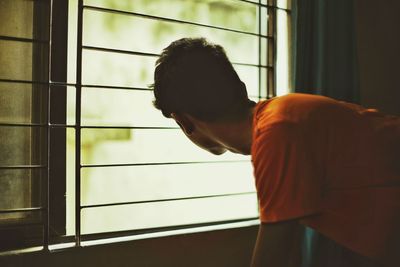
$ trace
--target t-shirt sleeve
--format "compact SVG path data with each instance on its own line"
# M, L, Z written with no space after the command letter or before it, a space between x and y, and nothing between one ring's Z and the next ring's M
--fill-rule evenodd
M306 137L302 131L298 129L298 125L284 122L262 129L255 133L252 155L260 212L260 218L262 222L267 223L275 222L299 218L320 212L320 208L322 189L322 180L320 168L313 158L312 151L309 143L311 139Z

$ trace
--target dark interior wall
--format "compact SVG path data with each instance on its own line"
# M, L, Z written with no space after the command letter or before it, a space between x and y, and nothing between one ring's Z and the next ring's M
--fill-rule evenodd
M47 252L39 252L14 255L0 257L0 266L5 267L45 267L49 266L66 267L76 266L117 267L154 267L247 267L249 266L257 232L258 226L240 228L174 236L95 246L65 250L51 253Z
M400 17L399 13L400 9L400 1L396 0L374 1L376 0L354 0L355 6L355 11L357 42L357 50L358 54L361 95L361 101L363 106L376 108L386 113L400 115L400 45Z

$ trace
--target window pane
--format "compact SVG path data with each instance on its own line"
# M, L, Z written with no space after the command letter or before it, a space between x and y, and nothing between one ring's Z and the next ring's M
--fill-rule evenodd
M32 43L20 42L16 41L0 40L0 79L32 80Z
M3 0L0 3L0 36L6 36L15 39L23 38L29 40L0 40L0 79L12 80L41 81L46 80L48 74L47 61L47 43L35 42L38 40L45 41L48 37L47 1ZM43 172L39 169L20 169L17 165L37 165L45 162L44 156L46 135L46 129L38 127L14 127L1 125L0 130L0 166L13 167L13 169L0 169L0 209L14 209L34 207L40 206L40 197L43 192L41 185ZM46 103L45 99L46 87L35 84L0 82L0 124L19 124L44 123L46 119ZM23 223L38 222L42 212L34 211L28 212L12 212L0 214L0 224L9 224L13 225ZM2 229L6 239L10 236L16 240L2 242L0 247L6 248L15 243L24 242L15 236L8 235L8 231L12 231L12 227ZM27 239L35 235L35 231L28 231L23 237Z
M44 95L47 89L47 87L43 85L37 85L18 83L12 83L0 82L0 123L46 123L45 109L46 103L44 103Z
M171 0L167 1L161 0L138 0L132 1L128 0L110 1L86 0L85 3L89 5L114 9L144 14L181 20L216 26L250 32L254 33L258 31L256 17L257 5L239 1L225 0L221 0L217 1L213 0L188 1L182 0ZM238 19L239 17L244 19Z
M83 73L83 83L91 85L119 86L123 86L143 88L148 88L149 85L153 83L153 71L156 58L150 57L114 53L110 52L102 52L86 50L83 55L84 60ZM258 67L235 65L234 67L240 77L246 85L249 94L253 95L258 93Z
M256 22L261 24L261 29L260 33L265 36L269 34L267 33L268 25L268 9L264 7L261 7L260 9L261 19L259 23L258 21Z
M208 161L239 160L249 159L244 156L228 153L221 156L215 156L197 147L178 129L158 130L148 129L82 129L82 164L103 164L144 163L177 162Z
M33 23L32 25L33 17L33 9L34 1L12 0L0 0L0 17L2 21L8 23L0 23L0 35L11 36L15 37L28 38L32 38L33 30Z
M246 35L227 31L196 26L162 21L139 17L88 10L84 12L84 45L105 47L132 51L136 51L159 54L168 45L173 41L185 37L204 37L215 43L222 45L226 51L231 61L241 63L258 64L258 40L257 36Z
M241 163L222 163L200 164L169 165L151 166L116 167L98 168L84 168L82 172L82 204L87 205L124 202L175 198L193 196L198 196L235 193L242 192L250 192L255 191L252 175L252 168L250 162L245 162Z
M255 190L249 157L231 154L215 156L194 146L179 129L104 129L82 128L81 164L120 164L207 161L216 161L219 163L180 164L119 167L83 167L82 172L82 204L85 205L231 193ZM266 69L259 70L257 64L267 65L267 38L261 38L261 60L259 53L259 40L257 36L175 22L152 19L148 17L127 15L84 8L83 45L121 50L158 54L171 42L182 37L204 37L223 46L234 65L240 77L244 81L251 96L257 98L261 81L261 92L266 92ZM83 126L97 126L178 127L172 120L166 119L152 106L153 94L152 90L126 90L111 88L115 86L136 87L146 89L153 81L153 74L156 57L94 50L88 47L83 49L83 85L110 85L110 89L82 87L82 107L81 122ZM227 197L146 204L84 209L82 213L83 233L137 229L234 219L257 216L256 198L255 194ZM201 23L258 33L259 7L255 4L229 0L219 1L209 0L191 1L171 0L105 1L85 0L85 5L90 5ZM67 188L67 230L71 235L74 231L74 136L74 129L68 129L67 160L68 183ZM76 32L70 32L69 37L69 81L74 81L75 71ZM75 121L75 87L67 89L67 122L72 125ZM75 24L76 1L70 1L70 26ZM262 8L262 32L266 34L268 20L266 8ZM226 160L242 160L247 162L221 163ZM241 65L250 63L256 66Z
M82 76L84 84L101 85L124 86L146 88L153 82L153 75L152 71L154 67L156 58L123 54L85 50L83 54L83 74Z
M152 103L154 97L152 91L123 90L113 89L85 88L82 92L82 125L102 125L148 127L154 126L177 127L176 123L171 119L164 118L159 110L155 109Z
M212 221L233 220L239 218L250 218L258 216L256 194L244 195L189 200L129 205L115 206L85 209L82 210L82 230L83 234L112 231L119 231L137 229L145 229L158 227L183 225L208 222Z
M2 169L0 172L0 210L17 209L36 207L41 207L41 185L44 172L39 169ZM23 222L40 220L41 216L40 211L33 211L29 212L18 212L0 213L0 225L5 224L11 224L18 223L18 220L24 219Z
M40 153L37 153L40 149L33 149L34 144L38 148L44 145L43 141L46 134L46 129L37 127L10 127L2 126L0 129L0 152L0 165L31 165L40 164L46 160L42 159Z
M247 90L248 95L254 96L258 95L259 82L258 79L259 75L259 71L258 67L236 65L234 67L238 74L241 80L245 83ZM264 87L262 87L262 91L267 89Z
M261 38L261 61L261 65L266 66L268 65L267 57L268 45L268 39L266 38Z
M0 209L14 209L35 207L40 206L40 200L38 195L35 200L31 194L32 190L37 193L40 192L40 188L42 171L38 169L4 169L0 171L0 186L1 190L0 199Z
M74 125L76 121L76 88L71 86L67 86L67 106L66 121L67 125ZM85 109L85 104L82 104L81 106L81 110Z
M75 129L71 128L67 128L67 133L66 158L66 175L67 179L66 184L66 234L71 235L75 234L75 178L76 180L75 173Z
M277 0L277 6L281 8L287 9L291 9L291 0Z
M276 94L281 95L286 94L290 92L290 75L289 77L290 69L289 44L289 37L290 39L289 30L289 17L286 11L277 10L277 29L278 33L277 42L277 53L276 57L277 63L276 73L277 81L279 81Z
M31 121L32 116L32 85L28 84L6 83L0 82L0 122L5 123L23 123L40 122L38 121Z
M266 98L267 96L267 89L268 83L267 85L268 77L268 73L267 68L261 68L260 73L260 79L261 87L260 85L261 90L260 91L260 95L262 98Z

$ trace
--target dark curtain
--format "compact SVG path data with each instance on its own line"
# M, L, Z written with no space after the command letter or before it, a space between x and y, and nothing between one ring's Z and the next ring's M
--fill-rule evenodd
M293 66L293 80L292 82L295 92L319 94L346 101L359 103L359 87L357 71L356 38L355 33L353 0L293 0L292 14Z
M292 0L292 63L294 92L324 95L337 99L354 103L358 103L360 98L357 70L357 59L353 1L349 0ZM336 266L368 266L362 258L308 227L305 226L302 245L302 267Z

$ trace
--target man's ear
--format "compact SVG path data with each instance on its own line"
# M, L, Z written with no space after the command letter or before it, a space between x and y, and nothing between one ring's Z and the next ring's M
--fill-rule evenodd
M195 127L193 123L189 117L188 115L177 113L171 113L171 116L185 133L186 135L190 136L193 132L195 129Z

